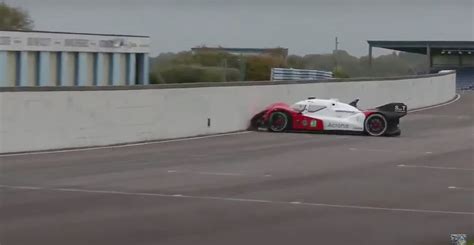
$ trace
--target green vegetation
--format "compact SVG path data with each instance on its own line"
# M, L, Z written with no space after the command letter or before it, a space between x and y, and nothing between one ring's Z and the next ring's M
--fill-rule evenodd
M250 56L245 59L245 80L250 81L261 81L270 80L271 72L271 68L281 68L286 67L286 63L284 59L279 57L275 57L266 55L264 56Z
M27 12L19 8L15 8L8 5L6 3L0 2L0 30L31 30L33 27L33 22Z
M288 57L288 67L303 69L311 69L333 71L336 78L337 77L359 77L390 76L411 75L423 73L427 71L426 59L424 55L413 54L409 53L394 53L373 58L372 69L370 68L368 56L364 56L359 58L352 56L347 52L343 50L340 50L332 54L312 54L304 56L295 56L295 55Z
M285 60L279 55L245 56L237 56L222 52L208 52L195 54L191 52L169 53L164 53L155 58L151 59L152 72L150 76L151 83L182 83L205 82L244 81L261 81L270 80L271 68L277 68L314 69L318 70L333 71L335 78L364 77L376 77L410 75L425 73L427 69L425 56L407 53L394 53L373 58L372 70L369 65L369 60L367 56L358 58L350 55L347 51L340 50L331 54L312 54L303 56L291 55Z
M271 68L276 67L285 67L285 62L283 58L271 56L248 56L246 57L233 55L222 52L214 52L194 54L190 52L181 52L177 54L169 53L162 54L151 60L151 81L158 83L181 83L204 82L218 82L247 80L251 81L270 80Z
M160 73L163 80L169 83L181 83L204 82L211 82L234 81L239 80L240 74L238 70L234 69L215 67L208 67L189 65L177 65L164 70Z
M333 72L333 77L338 78L349 78L349 75L339 66L336 67L335 66L332 72Z

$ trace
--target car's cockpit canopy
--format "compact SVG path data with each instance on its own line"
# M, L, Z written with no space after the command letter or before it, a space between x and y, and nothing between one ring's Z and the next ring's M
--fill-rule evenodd
M354 101L350 104L346 104L341 102L340 103L338 99L316 99L315 97L311 97L307 99L300 101L296 103L291 106L292 109L298 112L302 112L306 111L310 113L321 111L327 108L331 108L335 110L339 110L358 111L358 110L356 106L357 105L358 99Z

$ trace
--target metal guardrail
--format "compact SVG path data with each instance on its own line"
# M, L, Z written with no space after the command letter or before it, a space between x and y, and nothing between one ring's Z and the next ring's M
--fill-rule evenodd
M271 73L271 81L275 81L296 80L324 80L333 78L333 73L331 72L316 70L295 69L279 68L272 68Z

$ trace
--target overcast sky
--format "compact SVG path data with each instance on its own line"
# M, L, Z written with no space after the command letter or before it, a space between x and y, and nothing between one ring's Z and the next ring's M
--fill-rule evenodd
M324 53L330 52L334 47L334 39L337 35L340 40L340 48L358 56L367 54L368 45L365 40L474 40L474 0L2 0L6 3L27 9L35 22L36 30L150 35L153 40L153 55L163 52L173 52L187 50L196 45L216 45L236 47L288 47L293 54Z

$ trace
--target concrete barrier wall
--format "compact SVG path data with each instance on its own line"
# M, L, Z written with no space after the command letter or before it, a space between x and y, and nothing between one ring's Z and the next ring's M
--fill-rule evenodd
M41 88L0 90L1 111L0 116L0 153L44 150L117 144L153 140L176 138L236 131L246 129L252 116L270 103L282 101L292 103L310 96L321 98L338 98L346 103L356 98L361 98L360 107L367 108L391 102L405 102L411 109L433 105L451 100L455 95L455 74L449 74L388 80L323 82L319 83L293 82L282 84L263 82L253 86L242 86L248 83L237 83L211 87L207 85L186 85L186 88L172 88L174 86L143 87L129 91L123 88L103 89L91 88L73 89ZM211 125L207 126L210 118Z

